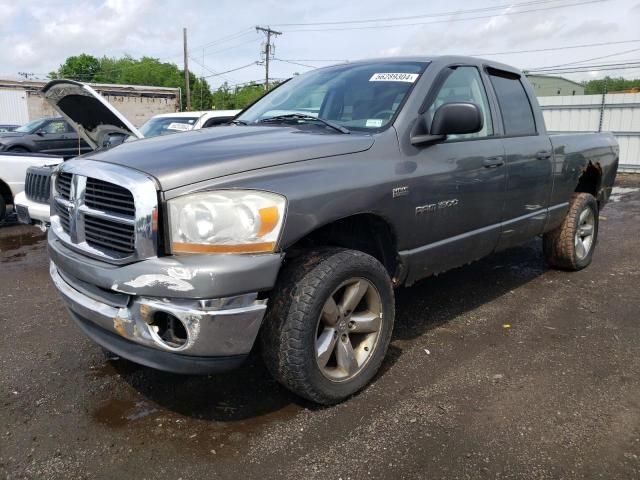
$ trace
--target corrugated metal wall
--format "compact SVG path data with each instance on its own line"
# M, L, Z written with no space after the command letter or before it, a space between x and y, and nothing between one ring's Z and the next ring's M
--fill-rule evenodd
M640 93L632 94L617 94L593 95L538 97L544 116L547 129L550 133L571 132L588 132L609 131L614 133L620 145L620 171L633 171L640 172Z
M0 124L13 124L22 125L28 122L29 118L27 100L27 95L26 91L19 89L0 89Z

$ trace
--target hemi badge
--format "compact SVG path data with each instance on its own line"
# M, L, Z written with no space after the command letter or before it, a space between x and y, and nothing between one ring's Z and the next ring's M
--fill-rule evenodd
M401 186L403 187L399 187L393 188L392 193L392 197L395 198L403 196L407 196L409 193L409 187L407 186Z

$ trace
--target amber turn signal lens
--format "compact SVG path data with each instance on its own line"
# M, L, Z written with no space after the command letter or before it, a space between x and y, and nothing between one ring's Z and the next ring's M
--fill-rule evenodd
M272 231L278 223L279 219L279 213L277 207L271 206L259 209L259 214L261 222L260 228L258 232L258 236L261 237Z
M274 251L275 247L275 242L262 242L264 243L259 243L240 245L210 245L202 244L180 243L173 243L172 248L173 253L193 253L197 254L222 253L270 253Z

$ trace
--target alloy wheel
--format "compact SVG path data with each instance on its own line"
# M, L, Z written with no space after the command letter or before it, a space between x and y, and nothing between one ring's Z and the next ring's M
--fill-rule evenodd
M381 296L376 288L369 280L362 278L351 278L340 285L326 300L318 321L315 349L317 364L324 376L333 381L340 382L352 379L362 370L371 357L378 343L383 320Z

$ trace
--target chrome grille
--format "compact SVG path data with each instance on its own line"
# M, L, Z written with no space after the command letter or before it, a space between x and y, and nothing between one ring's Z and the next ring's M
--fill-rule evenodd
M62 197L68 200L70 197L71 184L72 180L72 175L66 172L62 172L58 174L56 182L56 189L58 194Z
M114 263L122 263L157 256L157 212L158 196L154 182L139 172L124 167L82 159L78 159L61 166L59 171L55 173L51 223L52 231L69 247L91 256Z
M99 210L120 215L124 215L134 217L135 213L134 199L130 191L117 185L94 178L87 178L85 196L85 204L90 207Z
M135 234L133 225L128 225L104 219L89 216L85 216L84 222L86 243L98 249L104 248L122 253L134 253L134 243Z
M58 205L57 210L62 228L65 233L68 234L70 233L70 223L69 212L67 208L61 205Z
M50 179L52 170L48 167L29 167L26 172L25 185L25 194L28 200L40 203L49 203L50 191Z

